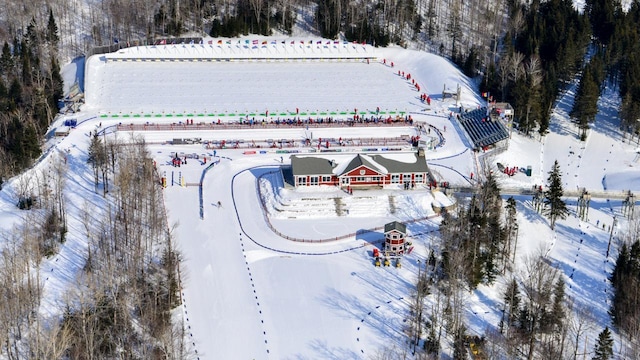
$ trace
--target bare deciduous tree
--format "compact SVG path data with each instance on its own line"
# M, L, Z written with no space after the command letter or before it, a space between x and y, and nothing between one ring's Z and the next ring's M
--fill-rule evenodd
M544 249L539 249L536 253L525 260L523 271L520 277L523 293L522 301L523 305L523 313L520 317L521 324L521 328L524 332L528 345L527 358L530 360L534 358L536 352L535 348L538 336L542 331L542 323L545 313L551 304L553 287L558 278L559 274L558 270L549 266L544 258Z

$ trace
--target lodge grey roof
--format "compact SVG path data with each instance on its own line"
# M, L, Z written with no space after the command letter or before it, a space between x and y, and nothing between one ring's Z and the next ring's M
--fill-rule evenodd
M382 155L372 155L362 156L359 154L354 156L340 174L334 174L339 176L347 173L358 167L363 165L382 174L393 173L427 173L429 170L425 158L415 154L416 162L403 162L387 158ZM314 156L309 156L291 155L292 172L294 176L305 175L334 175L333 170L332 161L328 159Z
M383 168L376 164L371 162L366 156L362 156L361 154L357 154L349 163L339 175L343 175L348 173L361 166L364 166L380 174L384 174L388 173L387 169Z
M430 172L424 157L420 157L415 153L416 161L412 163L403 162L390 159L385 157L381 155L370 155L373 160L386 168L389 173L425 173Z
M404 234L406 234L406 225L397 221L393 221L393 222L385 224L384 230L384 234L394 230L398 231Z
M298 156L294 155L291 156L292 172L294 176L299 175L333 175L333 168L330 160L323 158L314 157L310 156Z

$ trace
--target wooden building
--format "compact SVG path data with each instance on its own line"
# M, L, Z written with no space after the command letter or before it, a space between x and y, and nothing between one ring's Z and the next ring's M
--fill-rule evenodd
M291 159L293 177L295 186L309 186L326 185L339 186L343 188L361 188L380 187L392 184L403 185L407 190L417 185L429 183L429 171L423 151L411 154L406 154L412 161L400 161L378 154L374 155L360 154L339 158L338 161L317 156L293 155Z
M404 254L406 250L406 225L397 221L393 221L393 222L385 224L384 231L385 240L384 247L384 253L390 256L400 256Z

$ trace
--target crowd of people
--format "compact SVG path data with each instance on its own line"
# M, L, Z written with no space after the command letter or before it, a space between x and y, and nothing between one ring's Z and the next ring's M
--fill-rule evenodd
M173 125L184 125L189 126L193 125L200 126L210 125L225 126L235 126L239 125L252 127L257 126L269 127L278 126L299 126L320 125L343 126L349 126L379 124L379 125L390 124L404 124L412 126L414 121L411 115L382 115L364 116L359 114L355 114L347 118L338 118L330 116L326 117L303 117L299 116L283 118L266 118L246 117L233 121L223 121L219 119L210 123L201 122L195 123L193 119L186 119L186 123L172 124Z

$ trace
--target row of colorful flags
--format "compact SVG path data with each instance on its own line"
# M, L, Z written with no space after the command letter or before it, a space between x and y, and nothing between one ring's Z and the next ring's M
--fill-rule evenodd
M274 44L285 44L288 42L285 40L278 41L274 40L269 41L265 40L259 41L261 40L253 39L254 40L245 39L243 44L261 45ZM321 40L318 40L314 43L319 44L324 44L328 45L333 44L335 45L340 44L349 44L349 41L329 40L325 41ZM315 40L309 40L307 41L303 40L299 40L299 44L313 44ZM227 40L223 42L223 40L217 40L217 44L221 44L225 43L228 44L232 44L232 40ZM297 43L295 40L291 40L289 44L293 45ZM207 44L213 44L215 40L209 40ZM237 40L237 44L241 44L243 40Z
M489 102L492 102L493 100L493 96L488 92L482 92L481 95L484 98Z
M351 43L347 41L333 40L301 40L297 41L292 39L289 43L294 46L296 43L303 44L307 44L328 45L349 44ZM285 44L289 41L285 40L277 41L279 40L269 40L271 41L254 39L253 40L245 39L244 44L247 45L265 45L272 44L274 45L279 43L281 44ZM233 44L232 40L225 40L227 41L219 40L208 40L206 44L212 44L217 43L218 45L227 44ZM163 39L158 42L158 45L167 45L167 39ZM243 42L242 40L237 40L236 44L242 44ZM200 44L204 44L204 40L200 39ZM355 41L351 44L359 44L361 43ZM361 45L366 45L366 42L362 42ZM194 44L194 41L191 41L190 44Z

